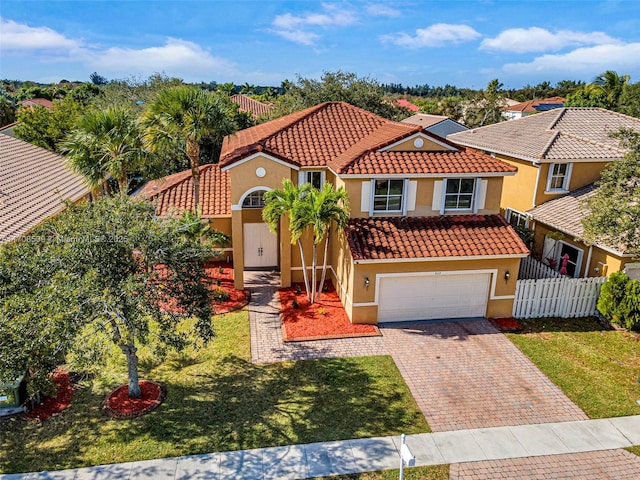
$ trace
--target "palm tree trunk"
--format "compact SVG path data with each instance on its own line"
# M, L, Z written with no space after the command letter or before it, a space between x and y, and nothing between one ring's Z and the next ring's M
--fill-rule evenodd
M128 190L128 181L126 176L122 177L124 178L119 178L118 181L119 190L121 195L126 195Z
M306 269L306 263L302 243L300 239L299 238L297 242L300 250L302 267L303 275L305 286L305 292L306 290L308 300L311 302L310 291L308 276Z
M130 398L137 398L141 396L141 390L139 385L138 366L138 358L136 353L137 351L136 347L132 344L123 344L119 346L127 358L128 376L128 393Z
M327 259L329 240L330 234L330 230L328 230L325 242L323 261L323 265L321 277L320 282L318 286L318 297L322 291L324 284L326 275L327 265Z
M314 240L312 251L312 272L311 276L312 278L311 282L312 284L311 303L315 303L316 299L316 276L317 254L317 246Z
M199 210L199 189L200 173L199 164L200 150L198 142L193 140L187 139L186 149L186 153L190 161L192 173L193 185L193 192L194 196L193 200L194 210L197 214Z

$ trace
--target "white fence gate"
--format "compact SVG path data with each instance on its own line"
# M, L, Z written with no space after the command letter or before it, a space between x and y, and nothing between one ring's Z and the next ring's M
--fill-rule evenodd
M526 279L560 278L564 277L559 272L530 256L523 258L521 260L518 278L519 280Z
M518 280L517 284L513 309L513 317L522 319L550 317L558 317L567 318L596 315L596 305L600 292L601 285L607 280L603 277L589 278L565 278L549 278L533 280Z

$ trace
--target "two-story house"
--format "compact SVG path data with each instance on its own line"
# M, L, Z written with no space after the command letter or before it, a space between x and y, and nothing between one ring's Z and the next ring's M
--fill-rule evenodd
M621 269L633 258L619 245L587 245L581 239L582 231L581 220L586 213L581 206L581 200L589 196L603 169L611 162L621 159L627 152L620 147L620 140L612 136L622 128L640 131L640 119L599 108L560 108L515 120L448 135L447 139L459 145L478 149L517 168L519 173L504 180L500 205L501 211L512 225L524 226L535 229L534 253L546 262L557 266L565 255L569 256L568 274L572 276L601 276Z
M261 219L264 192L282 187L283 178L298 184L308 182L319 188L325 181L348 192L351 219L344 233L332 236L328 257L330 276L353 323L511 315L519 262L529 252L510 225L499 214L503 179L516 174L517 168L474 149L456 146L418 126L391 121L342 102L325 103L242 131L225 139L219 165L204 165L201 188L203 215L214 218L214 225L231 235L236 288L243 288L244 269L278 268L283 286L302 281L302 265L298 249L291 245L286 218L275 236ZM161 214L172 207L189 208L190 179L186 173L146 187L144 194L157 202Z

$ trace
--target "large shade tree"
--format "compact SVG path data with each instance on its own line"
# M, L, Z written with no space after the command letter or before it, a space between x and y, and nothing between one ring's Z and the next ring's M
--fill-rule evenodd
M622 130L617 134L621 139L622 146L627 148L628 152L621 160L610 163L602 173L596 193L586 201L586 206L589 213L583 220L585 238L591 242L598 242L615 246L623 246L628 253L640 256L640 133L629 130Z
M87 349L94 336L114 342L127 359L129 396L140 396L137 349L139 343L147 343L152 333L155 338L153 343L162 348L182 348L191 340L179 327L186 315L197 318L194 328L197 340L207 341L213 337L209 291L203 281L205 274L201 263L213 252L192 235L194 218L190 218L186 228L181 218L155 218L153 205L118 195L114 197L103 197L92 203L68 206L61 214L39 227L24 239L0 246L0 381L15 378L26 372L31 392L42 391L52 370L63 362L70 351Z
M233 118L233 112L228 103L219 96L194 87L182 86L165 88L159 92L143 115L143 123L145 127L145 141L152 151L160 151L174 148L177 142L183 147L183 151L190 163L193 179L193 204L197 212L199 204L201 145L206 140L212 140L221 145L224 137L235 132L236 128Z
M103 109L90 111L81 118L75 128L61 145L60 149L67 157L68 164L75 172L84 177L90 188L95 191L103 187L111 176L117 181L121 193L127 193L129 175L145 167L152 158L143 144L142 131L138 123L135 113L127 107L118 105Z

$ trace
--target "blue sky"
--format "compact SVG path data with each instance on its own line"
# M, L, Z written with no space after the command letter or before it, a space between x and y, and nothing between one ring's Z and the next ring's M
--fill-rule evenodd
M62 79L86 81L94 70L109 79L146 76L158 72L192 81L233 82L237 84L278 85L285 79L294 80L297 75L318 79L323 72L340 70L371 77L383 83L423 84L481 88L496 77L508 87L517 88L527 84L568 79L589 81L607 69L631 75L633 82L640 81L640 2L632 0L604 1L376 1L190 1L28 1L0 0L0 78L56 82Z

